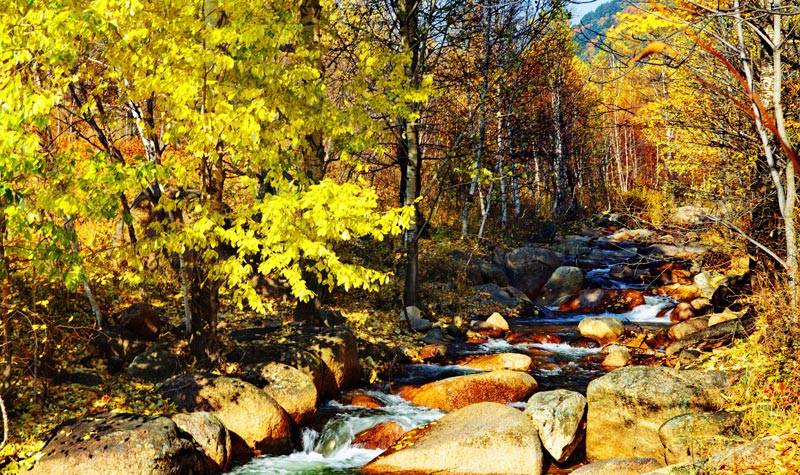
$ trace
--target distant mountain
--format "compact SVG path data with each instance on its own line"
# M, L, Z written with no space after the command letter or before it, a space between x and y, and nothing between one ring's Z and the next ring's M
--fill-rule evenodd
M606 31L616 24L616 15L625 9L628 4L627 0L613 0L599 6L593 11L584 15L579 24L574 26L574 34L576 43L580 46L580 50L582 54L587 54L593 49L593 45L598 41L601 41Z

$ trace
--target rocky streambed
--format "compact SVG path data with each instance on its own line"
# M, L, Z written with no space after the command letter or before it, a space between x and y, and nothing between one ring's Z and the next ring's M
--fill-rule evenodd
M700 245L675 244L673 238L644 230L622 231L608 235L570 236L548 247L529 245L471 263L470 272L481 295L509 306L509 315L495 314L471 322L467 330L433 327L416 308L405 310L427 345L420 349L419 362L405 365L382 386L359 385L358 343L345 328L308 331L302 339L281 345L262 343L257 332L238 334L240 344L229 358L249 369L240 379L187 373L170 378L159 388L182 412L170 418L116 415L86 420L60 429L45 448L36 473L79 473L227 473L244 474L363 473L647 473L670 464L718 464L732 448L738 415L722 412L728 375L684 368L700 353L745 335L752 317L734 298L745 279L733 263L727 273L702 271L698 264L705 249ZM768 440L758 450L770 450Z

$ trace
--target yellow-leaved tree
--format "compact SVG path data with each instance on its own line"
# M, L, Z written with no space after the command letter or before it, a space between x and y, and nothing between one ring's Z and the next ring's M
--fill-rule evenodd
M297 299L310 300L323 286L372 289L387 280L387 274L344 261L334 248L335 243L362 238L380 239L400 232L414 214L406 208L381 211L375 191L358 179L343 184L324 177L326 162L351 157L377 144L378 126L364 106L365 94L342 95L334 101L326 96L324 54L337 20L333 2L278 0L260 3L247 0L164 1L110 0L67 0L60 2L10 1L0 6L0 176L0 213L6 242L22 243L27 259L53 271L55 277L66 275L68 286L83 286L101 326L104 320L90 289L91 272L81 254L80 223L85 219L117 220L124 229L123 245L104 255L127 267L126 282L135 286L147 279L147 258L167 255L183 294L185 330L198 360L214 358L214 332L223 294L235 305L267 310L251 282L255 274L284 277ZM390 57L379 49L362 48L353 84L360 84ZM404 94L396 94L397 100L380 103L393 111L403 108ZM147 209L147 219L136 219Z

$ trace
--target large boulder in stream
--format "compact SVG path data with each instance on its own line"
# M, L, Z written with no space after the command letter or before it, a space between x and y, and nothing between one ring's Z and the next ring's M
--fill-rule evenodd
M387 421L365 430L355 435L352 442L353 445L369 449L377 449L386 450L402 438L406 431L398 422L392 421Z
M589 461L595 461L613 458L651 457L661 461L665 459L664 450L658 429L668 420L687 413L698 413L720 409L725 405L722 389L729 385L725 373L710 371L680 370L663 367L632 366L618 369L589 383L587 393L588 404L586 446Z
M528 400L527 406L524 412L533 420L537 427L539 436L544 447L557 462L564 462L572 453L583 438L582 428L586 404L586 398L579 393L562 389L537 393Z
M277 344L265 341L250 341L239 345L226 356L230 362L236 362L249 369L246 379L260 387L267 383L260 375L261 370L260 365L271 362L279 362L298 369L312 377L320 397L334 397L339 395L341 391L356 384L360 377L360 366L356 339L352 332L343 327L311 328L306 332L291 336L291 343Z
M175 403L179 410L188 412L201 411L211 412L224 425L231 435L234 456L239 459L263 453L276 454L288 452L291 448L292 423L290 418L281 406L263 390L251 384L234 378L209 376L198 374L187 374L168 379L160 389L161 394Z
M160 475L214 473L203 454L186 434L181 432L173 421L166 417L154 417L129 414L108 414L101 416L88 418L57 428L52 437L41 451L42 456L30 473L36 475L60 475L69 474L92 475Z
M545 284L537 300L538 303L545 305L558 305L563 300L579 292L583 286L584 280L583 272L579 267L563 266L556 269Z
M469 356L457 361L457 365L480 370L485 371L503 370L501 369L520 371L528 371L533 361L530 356L518 353L501 353L497 354L492 354Z
M524 400L534 392L538 385L535 379L529 374L517 371L507 370L498 370L489 372L452 377L436 381L417 387L403 387L400 391L400 395L414 404L439 409L445 412L449 412L476 403L489 401L493 402L506 403Z
M587 289L563 301L558 309L563 312L580 313L584 314L601 312L624 313L629 311L636 307L645 303L644 295L639 291L631 289Z
M578 326L579 331L583 337L590 338L603 344L611 342L617 341L624 332L624 325L619 319L611 317L588 317L581 320Z
M561 260L561 255L549 249L537 247L522 247L509 251L505 256L505 265L510 278L511 285L519 289L529 297L534 298L560 264Z
M488 402L468 406L451 413L439 420L421 428L410 431L398 443L363 468L362 472L368 474L401 474L420 473L538 475L542 473L543 455L536 427L531 419L519 411L501 404Z
M261 376L265 382L263 389L268 394L282 407L297 424L301 424L309 420L315 414L318 397L317 389L311 376L300 370L282 363L273 362L264 364L261 368Z

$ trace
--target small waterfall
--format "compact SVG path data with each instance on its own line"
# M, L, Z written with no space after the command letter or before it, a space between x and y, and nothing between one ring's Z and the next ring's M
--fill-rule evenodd
M344 405L334 401L328 402L328 409L337 412L324 426L320 432L309 428L304 429L302 435L302 449L289 455L257 458L247 464L232 471L235 475L260 475L267 474L285 475L316 474L343 474L354 473L359 468L380 454L381 450L372 450L353 446L352 441L355 435L380 423L391 421L397 422L408 430L440 418L443 414L436 410L412 405L399 397L374 391L366 392L387 405L383 408L373 409Z

